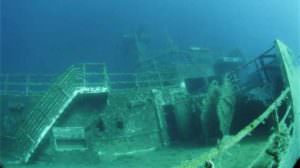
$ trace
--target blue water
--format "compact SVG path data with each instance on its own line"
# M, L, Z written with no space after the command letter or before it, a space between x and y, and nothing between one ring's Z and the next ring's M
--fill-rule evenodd
M182 48L194 45L215 49L229 50L233 48L240 48L244 54L250 57L255 56L270 46L275 38L279 38L297 52L300 51L300 4L299 0L247 0L184 0L124 0L118 1L111 0L1 0L1 44L2 72L32 72L53 73L62 71L71 64L86 62L106 62L111 71L125 71L129 68L124 64L126 60L119 51L121 41L124 34L131 33L141 28L150 35L150 44L152 48L162 48L166 41L167 34L173 39L176 44Z

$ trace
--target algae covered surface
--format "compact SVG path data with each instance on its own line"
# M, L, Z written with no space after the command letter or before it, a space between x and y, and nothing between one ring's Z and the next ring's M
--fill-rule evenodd
M139 154L124 156L114 157L98 158L94 158L95 160L91 161L92 159L82 155L78 156L63 156L66 158L61 158L61 160L56 162L46 161L39 161L26 165L6 165L7 168L96 168L100 167L107 168L168 168L176 167L180 162L190 160L204 153L209 151L212 147L194 147L188 146L178 147L159 149L149 152ZM266 138L250 138L233 147L226 152L222 154L213 161L216 167L225 165L229 168L234 168L247 167L251 162L260 152L266 142Z

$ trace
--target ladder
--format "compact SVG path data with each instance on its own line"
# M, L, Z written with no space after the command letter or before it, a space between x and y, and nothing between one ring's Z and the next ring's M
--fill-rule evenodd
M107 86L87 87L83 84L84 78L84 69L80 66L71 66L66 72L59 76L53 84L33 108L25 120L20 126L16 132L10 151L12 156L17 159L17 162L22 162L27 163L44 138L55 123L68 106L78 94L86 93L91 94L107 92Z

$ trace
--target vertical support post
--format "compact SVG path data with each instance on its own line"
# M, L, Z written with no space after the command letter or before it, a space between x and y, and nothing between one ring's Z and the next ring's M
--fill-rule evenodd
M259 61L262 72L263 75L267 83L268 81L269 83L270 79L266 70L265 64L264 57L263 58L264 54L263 56L259 57Z
M158 80L159 84L159 87L162 88L163 87L161 74L159 70L158 69L157 64L155 60L153 60L154 72L155 73L157 73L158 78L159 82Z
M258 63L257 64L257 60L255 60L254 63L255 63L256 69L259 75L260 80L264 83L266 82L263 77L263 76L260 72L260 67Z
M139 87L137 74L135 72L133 75L134 77L135 86L138 90Z
M83 78L83 86L86 87L87 86L86 75L86 64L82 64Z
M106 65L104 64L102 64L103 68L103 72L101 73L103 73L104 81L104 85L105 87L109 87L109 78L108 73L106 67Z
M159 80L159 87L162 88L163 88L163 81L161 75L161 74L158 70L157 72Z
M29 96L30 86L30 75L26 75L25 78L26 78L25 81L26 79L25 84L25 95L28 96Z
M227 75L229 75L229 78L233 85L235 90L238 91L242 90L241 89L241 86L239 84L239 78L238 80L239 76L238 71L234 72L236 71L233 71Z
M157 125L159 132L160 139L162 146L167 146L170 144L170 140L167 131L166 124L165 115L162 108L163 108L164 100L163 95L161 91L162 90L153 89L152 92L154 100L155 110L155 116L157 121Z
M278 124L280 124L278 112L278 108L276 109L274 109L274 111L273 116L274 114L275 125L278 132L280 131L280 125Z

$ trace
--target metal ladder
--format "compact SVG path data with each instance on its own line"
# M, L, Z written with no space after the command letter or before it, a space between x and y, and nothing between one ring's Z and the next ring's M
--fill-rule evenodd
M75 92L79 85L81 80L82 69L74 66L71 66L66 72L59 76L51 87L42 97L34 107L28 115L24 122L20 126L16 133L10 150L13 156L20 162L28 162L32 155L48 132L65 109L69 104L76 96Z

